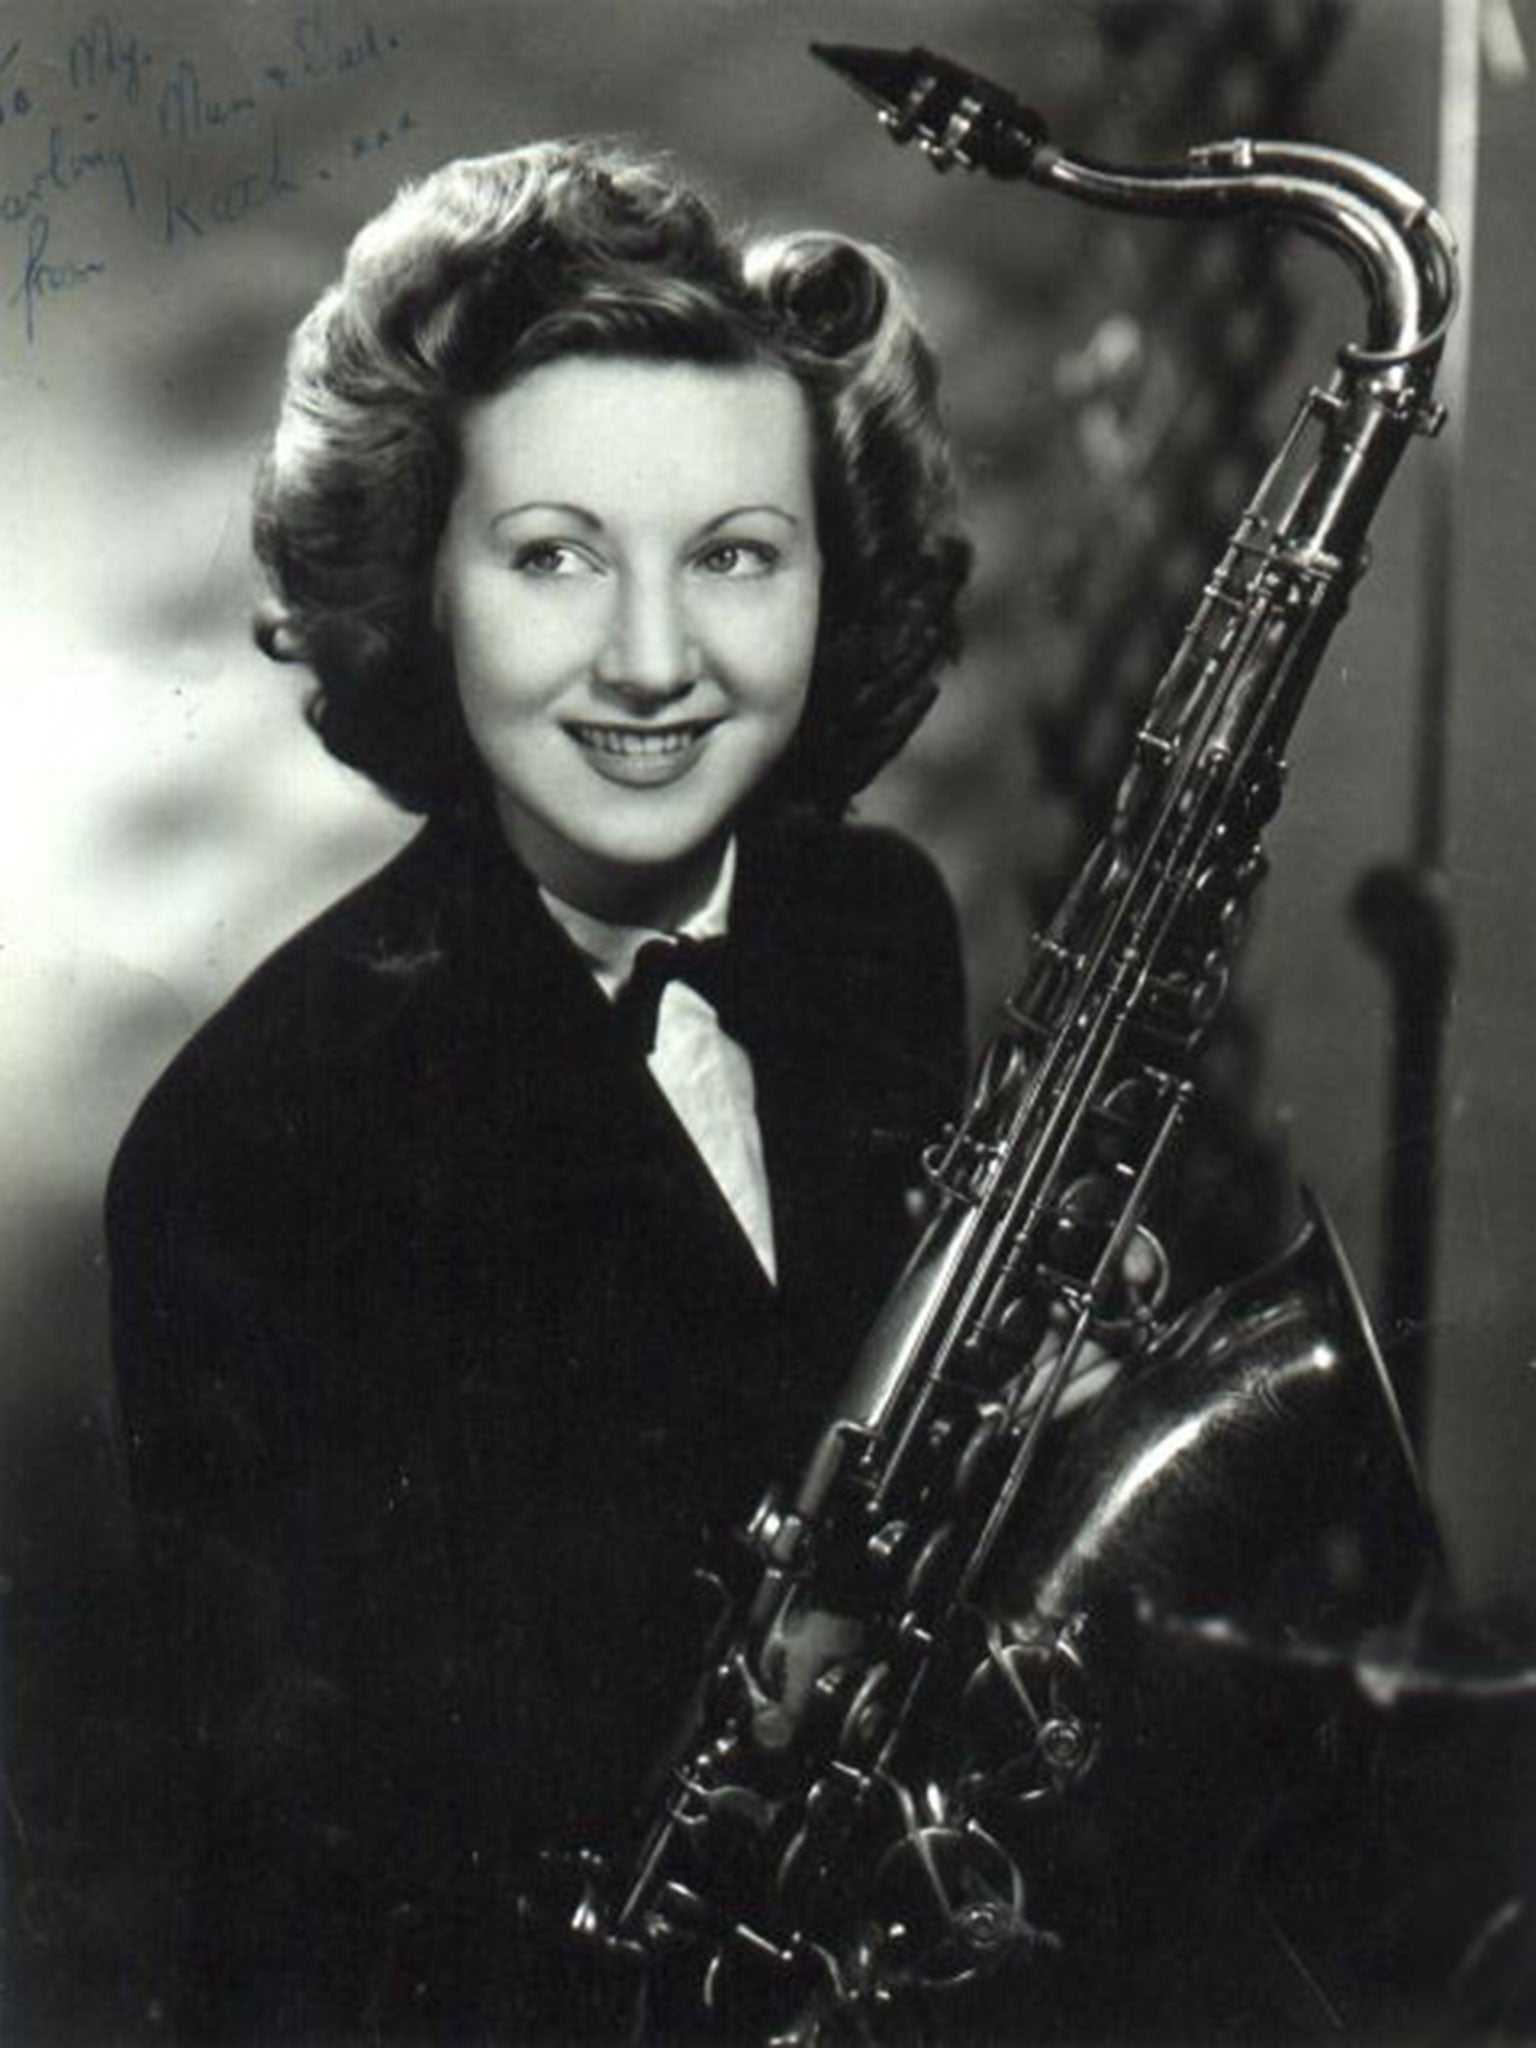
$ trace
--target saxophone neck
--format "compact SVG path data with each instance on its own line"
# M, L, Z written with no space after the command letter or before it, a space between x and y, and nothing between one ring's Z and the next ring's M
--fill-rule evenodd
M924 48L895 51L848 45L812 45L816 55L870 102L895 143L916 141L938 170L962 168L1033 183L1102 208L1143 214L1218 217L1250 212L1289 219L1298 229L1334 247L1348 262L1364 291L1368 310L1365 340L1342 351L1344 371L1366 375L1422 410L1456 301L1457 275L1454 236L1435 210L1406 182L1366 159L1318 145L1238 139L1197 147L1177 166L1123 167L1067 153L1052 142L1044 120L1005 89Z
M1169 184L1191 188L1190 212L1254 209L1283 218L1338 251L1351 266L1368 300L1368 326L1364 344L1345 345L1344 366L1368 373L1398 373L1398 381L1426 397L1457 304L1458 276L1455 239L1448 225L1429 202L1404 180L1364 157L1316 144L1235 139L1192 149L1187 173L1168 173Z

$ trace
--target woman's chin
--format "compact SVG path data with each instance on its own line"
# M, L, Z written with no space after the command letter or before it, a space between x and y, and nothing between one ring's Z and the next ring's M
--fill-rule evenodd
M722 826L703 836L643 835L590 848L569 850L571 856L552 871L533 861L535 873L555 894L588 913L615 922L647 925L666 930L681 922L707 900L717 878L729 828Z
M618 921L668 929L682 922L706 902L717 880L728 830L722 826L703 838L692 838L680 844L658 843L634 848L624 857L608 860L593 876L594 888L614 907L603 913Z

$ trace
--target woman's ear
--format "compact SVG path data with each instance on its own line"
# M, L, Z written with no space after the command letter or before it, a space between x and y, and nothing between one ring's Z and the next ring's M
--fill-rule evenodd
M306 659L307 650L303 632L294 622L287 607L273 596L259 602L253 620L253 636L258 647L272 661L287 663L301 662Z

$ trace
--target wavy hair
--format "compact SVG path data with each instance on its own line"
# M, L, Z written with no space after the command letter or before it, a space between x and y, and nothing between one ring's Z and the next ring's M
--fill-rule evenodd
M819 634L805 713L793 744L768 781L771 794L837 814L911 734L935 696L934 670L958 651L957 602L970 554L955 528L950 462L936 407L936 374L898 269L880 250L828 233L749 240L727 233L703 199L660 162L584 139L453 162L402 191L352 242L342 272L294 333L277 431L256 483L255 546L275 595L257 617L257 640L273 658L305 662L316 680L307 715L327 749L412 811L453 809L484 788L485 774L461 719L449 651L432 619L433 567L459 474L459 422L465 408L541 364L571 353L785 368L806 392L815 429L818 535L824 563Z

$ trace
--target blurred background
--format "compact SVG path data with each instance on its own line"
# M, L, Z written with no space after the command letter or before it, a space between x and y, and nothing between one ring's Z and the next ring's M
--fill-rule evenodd
M106 1814L137 1758L119 1679L132 1648L125 1511L112 1441L98 1201L113 1147L147 1084L192 1029L279 939L395 848L412 827L307 737L300 676L267 666L250 642L249 485L277 399L286 333L334 272L345 241L403 179L448 158L552 133L607 130L672 150L734 214L879 238L909 263L938 350L978 556L967 653L927 726L862 806L928 845L950 881L966 930L978 1037L1103 808L1135 714L1273 437L1359 317L1337 260L1290 237L1102 216L1032 191L936 176L890 149L859 102L805 54L809 39L935 46L1016 87L1071 148L1130 163L1237 132L1311 136L1379 159L1442 200L1467 254L1469 294L1444 379L1452 426L1412 450L1377 527L1375 566L1332 646L1293 749L1290 795L1268 842L1275 863L1186 1172L1189 1236L1216 1268L1271 1244L1307 1180L1333 1211L1403 1380L1461 1604L1519 1639L1536 1603L1536 1260L1536 1073L1529 1021L1536 990L1536 579L1529 560L1536 421L1528 374L1536 295L1525 214L1536 173L1536 0L565 0L140 0L14 0L0 12L0 577L4 743L0 762L0 1542L10 1998L31 1999L28 2039L107 2040L153 2024L159 1926Z

